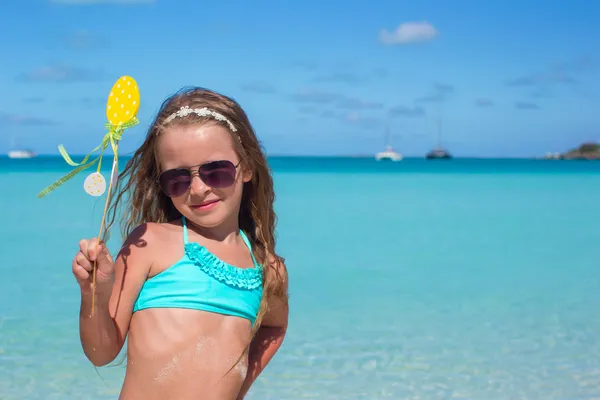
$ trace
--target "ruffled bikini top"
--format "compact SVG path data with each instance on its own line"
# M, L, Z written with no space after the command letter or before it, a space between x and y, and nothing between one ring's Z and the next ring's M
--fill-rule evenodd
M259 308L263 292L262 273L262 266L258 264L252 253L252 247L246 235L240 229L240 235L251 252L254 268L240 268L226 263L218 258L199 243L188 242L188 234L185 216L182 218L184 249L184 256L174 264L165 270L147 280L142 287L134 305L133 312L151 308L182 308L193 309L246 318L254 325Z

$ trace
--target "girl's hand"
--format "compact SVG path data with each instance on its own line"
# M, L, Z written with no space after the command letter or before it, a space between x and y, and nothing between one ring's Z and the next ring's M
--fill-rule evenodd
M110 290L114 281L114 277L115 271L114 262L107 249L104 243L100 243L96 237L89 240L84 239L79 242L80 250L76 255L72 264L72 271L81 288L82 294L91 294L92 291L93 269L94 260L96 260L96 288L102 288L106 287Z

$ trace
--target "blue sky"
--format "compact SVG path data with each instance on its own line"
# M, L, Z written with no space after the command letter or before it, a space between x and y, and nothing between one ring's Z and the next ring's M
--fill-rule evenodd
M600 139L600 3L589 1L444 0L345 1L236 1L216 2L184 0L22 0L3 3L0 19L0 51L3 55L0 67L0 152L5 153L11 145L57 154L56 146L63 143L70 153L85 154L99 143L104 131L106 97L117 77L128 74L137 80L141 91L140 125L127 131L120 147L125 154L139 146L151 119L164 98L186 85L203 86L232 96L243 105L269 154L310 154L319 155L372 154L384 147L384 130L387 122L393 134L393 146L405 155L421 156L435 145L436 121L442 120L442 142L454 155L491 157L543 155L546 151L563 151L585 141Z

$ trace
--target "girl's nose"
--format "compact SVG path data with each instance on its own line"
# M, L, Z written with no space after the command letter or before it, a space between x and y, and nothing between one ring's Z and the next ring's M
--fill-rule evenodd
M199 176L195 175L193 176L192 177L192 181L190 185L190 193L194 195L204 195L210 191L210 187L205 184L200 178Z

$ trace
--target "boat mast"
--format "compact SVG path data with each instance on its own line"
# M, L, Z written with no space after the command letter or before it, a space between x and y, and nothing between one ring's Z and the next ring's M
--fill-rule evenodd
M441 135L442 125L442 121L441 117L437 119L437 127L436 144L436 148L439 149L441 148Z
M391 146L391 142L390 123L390 117L389 109L385 114L385 118L384 139L384 149L388 150Z
M390 123L386 123L384 136L385 138L385 144L386 145L383 147L387 149L391 147L391 136L389 124Z

